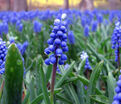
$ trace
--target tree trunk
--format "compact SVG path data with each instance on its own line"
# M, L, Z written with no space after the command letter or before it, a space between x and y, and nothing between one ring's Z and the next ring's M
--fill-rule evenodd
M28 8L27 5L27 1L25 0L14 0L14 9L13 7L14 11L20 11L25 10L26 12Z
M93 1L94 0L81 0L81 2L79 4L79 8L82 10L92 10L94 8Z
M29 0L29 10L33 9L32 8L32 0Z
M121 0L108 0L110 9L120 9L121 5L120 7L121 4Z
M11 0L6 0L7 10L11 10Z
M69 9L69 0L64 0L64 9Z

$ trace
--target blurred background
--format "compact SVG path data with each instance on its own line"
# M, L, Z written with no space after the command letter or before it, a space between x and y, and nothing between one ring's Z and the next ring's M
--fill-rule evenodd
M42 10L47 9L57 9L62 8L66 9L71 8L76 8L82 10L89 9L87 10L92 10L93 8L106 9L121 9L121 0L0 0L0 11L10 10L11 12L11 10L14 11L27 10L25 11L29 10L38 9Z

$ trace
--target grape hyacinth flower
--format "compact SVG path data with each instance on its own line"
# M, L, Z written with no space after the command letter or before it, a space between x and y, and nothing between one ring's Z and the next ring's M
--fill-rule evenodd
M3 74L5 71L5 63L7 51L6 43L0 38L0 74Z
M87 24L84 28L84 36L87 36L85 37L89 36L89 26Z
M103 15L102 14L98 14L97 17L98 23L100 23L100 25L103 21Z
M121 23L120 22L116 22L115 25L115 27L113 32L111 41L112 45L112 49L115 49L115 60L118 64L119 67L120 65L119 66L120 62L120 54L119 49L121 46ZM120 68L119 69L120 71Z
M65 64L64 66L64 70L68 69L69 68L69 64ZM57 71L60 75L61 73L61 72L58 66L57 67Z
M83 51L80 57L82 60L86 60L85 65L85 67L83 68L90 70L91 70L91 67L89 62L87 53Z
M20 32L22 32L23 28L23 25L21 21L17 21L16 24L16 29Z
M25 52L29 44L28 41L25 41L23 44L19 43L18 42L17 47L22 55L24 55Z
M120 74L119 79L117 82L117 87L115 88L116 96L115 94L114 99L112 103L113 104L121 104L121 76Z
M59 62L58 60L58 64L60 65L63 65L64 63L67 59L67 58L66 54L63 53L68 51L68 47L66 43L67 41L67 37L66 32L67 30L65 26L61 24L61 20L57 19L56 18L54 24L55 26L53 28L52 33L50 35L51 38L50 39L49 38L47 42L49 46L48 45L48 49L47 47L44 52L46 53L44 54L50 55L48 54L53 53L49 56L50 57L46 59L45 62L46 65L55 64L58 57Z
M92 32L96 32L98 24L98 22L97 21L93 21L92 24Z
M81 18L81 23L82 27L85 27L86 23L86 18L87 17L83 16Z
M74 44L75 43L75 39L73 31L69 31L68 34L68 39L70 44Z
M3 22L3 26L2 29L4 34L7 34L9 30L8 23L7 22Z
M69 68L69 64L65 64L64 68L65 70Z
M42 24L37 21L34 21L33 24L33 29L35 33L37 33L41 32L41 30Z
M44 52L45 52L45 54L49 55L49 58L45 59L45 64L48 65L53 64L53 69L51 83L51 101L53 104L54 88L54 84L56 76L57 65L60 64L58 65L63 65L64 63L67 59L66 53L65 55L64 53L68 51L67 40L67 36L66 34L67 30L65 22L66 23L65 19L64 21L65 16L63 16L63 13L60 19L55 19L54 24L53 30L52 31L50 35L50 39L47 40L48 46L49 44L48 48L46 48Z
M58 66L57 67L57 71L60 75L61 73L61 72Z
M7 22L2 22L4 23L0 23L0 32L1 38L3 34L7 34L9 30L9 28Z

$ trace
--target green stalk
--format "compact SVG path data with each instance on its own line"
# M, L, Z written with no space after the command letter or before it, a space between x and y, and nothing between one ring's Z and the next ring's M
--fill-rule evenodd
M51 82L51 91L50 96L51 100L51 104L54 104L54 87L56 76L56 71L57 67L58 57L56 55L56 62L53 66L53 69Z

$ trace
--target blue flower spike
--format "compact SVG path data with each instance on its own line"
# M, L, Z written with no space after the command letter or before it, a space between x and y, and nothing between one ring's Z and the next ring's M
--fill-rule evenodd
M49 58L46 59L45 62L46 65L55 64L57 60L56 60L57 58L57 56L59 61L58 62L59 65L63 65L64 63L67 59L66 53L65 55L64 53L68 51L67 40L67 34L66 36L67 29L65 25L62 23L65 22L65 18L68 16L64 13L62 14L60 19L58 18L54 20L54 25L51 33L50 34L50 39L47 40L48 46L49 44L48 48L45 49L44 53L50 56L49 57ZM52 55L53 53L53 57Z
M3 74L5 71L5 63L7 51L6 43L0 38L0 74Z
M83 68L90 70L91 70L91 68L88 58L89 57L87 53L83 51L80 57L82 61L83 60L86 60L85 65L85 67Z

